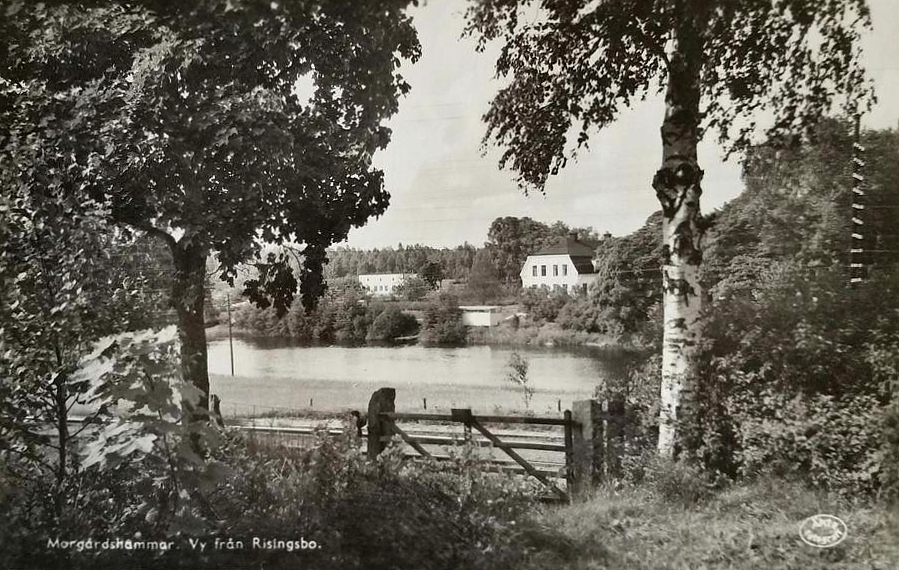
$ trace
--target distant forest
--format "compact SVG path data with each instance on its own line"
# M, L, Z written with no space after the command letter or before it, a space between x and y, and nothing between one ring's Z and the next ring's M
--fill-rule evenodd
M325 271L326 277L335 278L364 274L418 272L425 263L436 262L442 267L444 279L467 280L479 250L486 250L490 260L502 282L512 284L517 282L520 269L529 254L572 232L577 232L581 239L598 241L599 237L594 228L573 228L560 221L548 225L527 217L519 218L510 216L497 218L492 222L488 232L488 240L482 248L467 243L453 248L437 248L418 244L367 250L340 247L327 250L329 261Z

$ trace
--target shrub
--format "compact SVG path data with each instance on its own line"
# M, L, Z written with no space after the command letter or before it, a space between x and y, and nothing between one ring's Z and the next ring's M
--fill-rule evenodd
M33 488L0 496L5 515L0 525L0 563L5 567L178 568L263 567L268 569L310 567L323 569L370 568L450 569L461 568L514 568L522 562L524 554L518 547L518 524L535 508L537 488L526 480L489 470L468 447L456 451L449 462L405 460L400 446L390 448L374 461L368 459L356 435L349 430L342 436L330 436L321 431L312 448L302 450L261 446L248 439L230 433L212 455L227 463L227 475L216 480L184 480L181 491L207 498L192 511L199 524L163 529L140 506L147 501L156 508L160 497L150 491L162 472L130 462L99 472L94 467L72 482L70 507L59 521L40 518L41 491L51 484L37 481ZM153 540L167 538L177 543L177 549L166 552L111 550L48 550L47 536ZM270 540L313 540L322 547L312 550L250 549L252 536ZM215 538L241 540L245 546L243 550L214 549ZM204 552L190 548L188 537L211 545ZM13 524L23 525L16 533Z
M390 306L383 310L374 320L370 328L366 337L367 340L392 340L398 337L407 336L415 333L418 328L418 323L414 317L403 312L398 308Z
M510 356L507 365L509 369L506 378L508 381L518 386L522 389L522 394L526 410L529 409L530 403L535 391L531 384L528 376L529 364L518 352L513 352Z
M540 289L532 289L523 289L520 294L520 303L523 309L534 323L541 324L549 322L555 322L558 316L560 311L565 305L573 300L567 293L561 292L551 292Z
M684 451L710 469L746 476L769 470L802 477L811 484L849 494L878 491L895 492L897 450L892 415L899 401L897 351L899 344L899 288L889 275L874 276L870 282L851 290L840 271L820 271L812 277L806 270L788 265L776 265L768 270L751 294L720 300L711 310L707 323L701 384L697 387L698 413L684 421Z
M415 276L405 278L395 289L393 294L399 298L408 301L418 301L424 298L427 293L434 288L423 278Z
M644 481L652 493L665 501L688 506L695 505L709 500L728 485L728 479L718 474L712 473L693 463L662 458L653 452L648 452L643 455Z
M462 321L462 313L455 298L449 295L441 294L425 309L421 333L421 343L426 344L451 344L460 345L466 342L467 333L466 328Z

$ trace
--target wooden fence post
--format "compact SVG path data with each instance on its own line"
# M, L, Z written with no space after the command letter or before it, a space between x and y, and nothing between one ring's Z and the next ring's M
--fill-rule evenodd
M621 477L621 462L624 451L625 419L625 406L623 401L619 400L603 402L602 407L606 415L605 422L605 480L615 479Z
M577 423L572 430L572 463L568 479L571 486L570 495L575 496L581 495L601 480L605 441L604 434L604 428L600 403L595 400L575 401L572 406L572 420Z
M471 420L472 416L471 409L461 409L451 408L451 418L455 421L463 424L463 437L466 442L470 442L472 438L472 431Z
M372 394L368 408L368 456L372 459L376 458L386 447L386 443L381 441L381 437L387 435L392 435L391 422L381 417L380 414L384 412L394 412L396 391L394 388L385 387L379 389Z

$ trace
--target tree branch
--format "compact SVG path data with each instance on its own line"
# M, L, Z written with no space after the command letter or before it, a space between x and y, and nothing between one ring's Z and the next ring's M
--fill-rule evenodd
M100 415L104 410L101 408L90 417L86 418L82 421L82 427L74 433L69 435L69 439L73 439L76 437L88 427L95 424L95 421Z
M173 250L176 246L176 240L172 235L164 231L149 224L141 224L133 226L145 232L149 235L155 236L161 239Z
M147 221L139 221L132 219L127 219L113 213L113 219L117 222L122 223L145 232L149 235L157 237L163 240L170 249L174 250L177 243L174 236L163 230L155 227Z
M666 68L670 71L671 67L670 61L663 47L653 40L644 30L641 22L636 21L635 32L637 37L649 51L653 53L662 60Z

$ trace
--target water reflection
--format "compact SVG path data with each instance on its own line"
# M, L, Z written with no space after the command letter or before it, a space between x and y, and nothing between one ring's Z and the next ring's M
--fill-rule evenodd
M212 389L228 404L295 407L333 409L364 406L373 389L383 386L392 386L398 389L398 408L403 399L413 407L422 407L427 397L431 407L516 408L521 406L519 390L507 380L509 357L513 351L519 352L529 363L529 378L537 393L533 401L536 409L557 408L561 399L567 408L572 400L590 398L599 382L623 373L624 365L608 351L592 347L565 348L476 346L448 348L413 345L301 345L281 339L241 336L234 339L235 378L230 376L229 346L227 338L209 342L209 369L212 376Z

